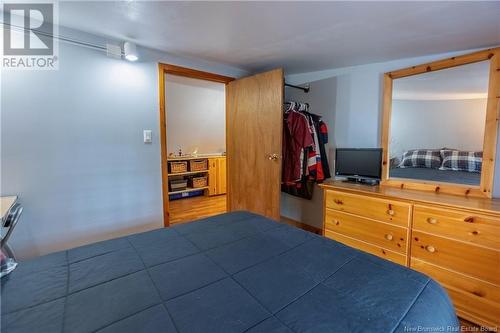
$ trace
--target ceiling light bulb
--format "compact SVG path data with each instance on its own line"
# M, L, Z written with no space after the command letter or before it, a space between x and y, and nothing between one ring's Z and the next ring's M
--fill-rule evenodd
M129 61L137 61L138 59L137 49L135 44L129 42L125 42L124 45L124 51L125 59L127 59Z
M126 55L125 58L130 61L137 61L138 59L139 58L135 55L129 54L130 55Z

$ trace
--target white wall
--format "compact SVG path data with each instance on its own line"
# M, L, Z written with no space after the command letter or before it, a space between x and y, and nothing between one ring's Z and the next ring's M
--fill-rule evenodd
M158 99L158 61L205 70L236 77L241 76L243 71L222 65L193 59L184 59L139 47L140 62L134 63L109 58L102 52L65 43L60 43L60 66L58 71L1 71L1 195L18 194L25 209L22 217L11 239L11 244L20 258L27 258L83 244L162 226L162 213ZM81 40L104 44L103 39L78 32L62 29L61 33L67 36L73 33ZM143 144L142 129L153 129L153 144Z
M465 100L393 100L392 107L390 138L390 146L389 150L391 157L400 158L405 151L413 149L439 149L445 147L469 151L482 151L485 125L487 99L469 99Z
M324 92L335 97L335 106L334 110L335 122L331 131L336 147L380 147L383 81L383 74L386 72L445 58L475 51L470 49L467 51L457 52L405 59L387 62L298 74L286 76L287 82L295 84L311 83L328 78L336 78L336 86L330 91ZM302 219L303 222L318 226L321 218L320 206L311 207L307 205L294 204L286 209L293 212L294 216L316 216L313 222L308 219ZM500 197L500 163L496 163L496 167L493 193L494 197ZM497 156L500 156L500 143L497 147Z
M166 75L165 89L166 93L167 127L167 133L168 153L177 153L180 146L183 153L192 153L196 150L199 154L216 153L225 153L225 84L171 75Z
M304 93L300 90L290 88L286 88L285 95L285 99L310 103L311 112L322 116L329 129L329 143L325 146L326 150L329 154L330 169L333 175L333 159L335 143L334 138L334 134L336 95L336 78L332 78L311 82L309 94ZM285 193L281 193L281 215L291 219L312 225L321 228L322 220L322 214L323 192L318 186L315 186L312 200L309 200L293 196Z

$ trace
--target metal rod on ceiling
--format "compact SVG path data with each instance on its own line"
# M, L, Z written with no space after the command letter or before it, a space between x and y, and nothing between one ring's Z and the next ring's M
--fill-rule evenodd
M61 41L89 48L106 52L108 47L105 46L79 40L73 38L65 37L61 35L56 35L43 31L36 29L31 30L27 28L19 26L13 24L9 24L2 22L3 26L8 26L12 29L21 32L28 33L32 31L37 33L37 34L52 38L57 39Z
M293 88L302 90L306 93L308 93L310 89L309 85L307 85L304 87L299 86L295 85L289 84L285 82L284 84L285 86Z

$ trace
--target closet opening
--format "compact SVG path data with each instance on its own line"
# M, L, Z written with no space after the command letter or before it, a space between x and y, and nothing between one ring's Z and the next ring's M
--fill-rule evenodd
M226 86L233 78L171 65L159 64L160 127L162 185L164 216L164 225L169 226L227 212L226 187L226 95Z
M318 185L334 176L333 168L335 147L333 137L333 129L336 99L336 78L329 78L300 85L292 85L285 82L285 91L283 111L283 151L280 208L281 220L312 232L322 234L322 217L323 192Z

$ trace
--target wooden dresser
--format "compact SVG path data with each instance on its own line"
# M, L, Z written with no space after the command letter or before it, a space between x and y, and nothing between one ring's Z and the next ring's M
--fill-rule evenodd
M332 182L322 185L325 192L324 199L324 218L323 231L325 236L364 251L422 272L432 277L445 287L453 301L458 315L465 319L487 327L500 327L500 199L470 198L429 192L405 190L389 187L367 186L342 182Z

